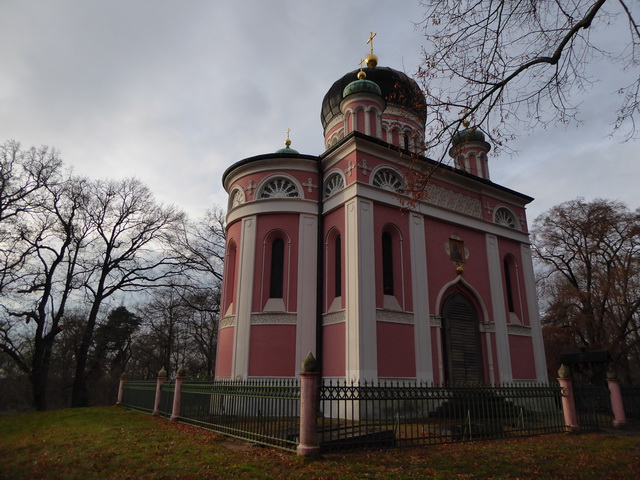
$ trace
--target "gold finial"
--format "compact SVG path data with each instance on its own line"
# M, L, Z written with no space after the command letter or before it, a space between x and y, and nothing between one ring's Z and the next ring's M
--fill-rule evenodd
M467 120L465 119L462 123L465 128L468 128L470 124L469 120Z
M359 62L360 70L357 75L357 77L360 81L361 80L366 78L366 73L363 71L362 66L365 61L366 60L362 59Z
M291 145L290 134L291 129L289 128L288 128L285 133L287 134L287 138L285 142L286 147L289 147Z
M377 34L378 33L370 32L370 34L369 38L366 43L370 45L370 53L365 58L365 60L367 67L376 67L378 62L378 58L373 52L373 39Z

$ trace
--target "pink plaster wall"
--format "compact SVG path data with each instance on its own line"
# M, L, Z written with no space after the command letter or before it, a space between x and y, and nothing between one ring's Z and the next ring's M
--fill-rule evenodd
M431 327L431 350L433 370L434 380L434 384L438 385L445 380L440 376L439 363L439 358L442 353L442 347L441 343L438 338L439 333L439 329L435 327Z
M323 299L323 313L326 313L335 298L335 258L334 245L335 237L338 233L342 238L341 241L342 289L342 297L341 308L345 308L346 303L346 280L345 275L346 271L345 262L345 239L344 235L345 219L344 207L340 207L326 215L324 219L324 243L323 248L325 248L325 266L324 270L325 272L323 288L324 292Z
M427 247L428 282L430 311L439 314L436 302L443 287L457 278L456 266L445 249L445 244L454 233L462 239L469 254L463 266L463 278L478 294L483 299L490 320L494 317L491 305L490 284L486 252L485 235L481 232L433 218L425 217L425 231ZM478 308L479 321L485 320L482 316L482 310Z
M377 322L377 339L378 377L391 377L414 378L416 374L416 364L414 342L414 326L404 324L381 322Z
M385 229L392 233L393 243L394 287L394 295L400 305L406 311L413 311L410 251L408 224L408 215L397 208L376 204L374 208L374 238L376 293L376 308L382 308L384 304L384 298L382 278L382 234ZM390 225L397 228L388 229Z
M509 344L511 356L512 372L514 380L535 380L536 376L532 338L524 336L509 335Z
M521 243L503 238L499 238L499 250L502 263L507 255L511 255L517 264L518 268L514 271L512 271L512 275L516 275L516 279L518 288L514 289L513 293L514 305L514 311L524 325L530 325L530 320L527 305L527 299L524 281L521 251L520 247ZM504 308L507 315L507 319L509 319L509 315L507 299L506 282L505 274L503 264L501 263L502 278L504 299Z
M269 297L269 277L271 261L271 255L270 242L265 248L265 239L271 238L271 232L278 230L288 233L290 244L285 240L285 257L284 268L285 272L283 298L285 305L286 311L295 312L297 308L297 287L299 214L268 214L260 215L257 219L257 243L256 248L253 285L252 311L257 312L262 311Z
M295 372L296 327L292 325L252 325L250 337L249 376L293 376Z
M233 343L235 327L228 327L220 330L218 336L218 341L216 357L215 376L217 378L229 378L232 374Z
M227 253L224 266L223 283L222 315L226 314L230 304L234 301L237 288L237 280L239 252L239 247L241 239L241 221L236 221L227 227ZM235 256L230 253L230 245L235 244ZM236 306L235 304L232 313L235 314Z
M346 366L346 324L343 322L324 326L322 331L323 336L322 355L322 374L326 377L344 377Z

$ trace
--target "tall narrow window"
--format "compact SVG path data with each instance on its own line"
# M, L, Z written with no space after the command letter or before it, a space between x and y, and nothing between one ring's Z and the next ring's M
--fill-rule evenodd
M394 295L393 269L392 236L387 232L382 233L382 256L383 290L384 295Z
M341 236L338 235L335 240L335 266L334 273L335 277L334 282L335 286L334 297L342 297L341 266Z
M284 263L284 242L282 238L277 238L272 242L271 255L270 286L270 298L283 298Z
M511 270L511 266L508 258L505 258L504 263L504 269L505 279L507 298L508 308L509 312L515 312L512 282L511 276L512 276Z

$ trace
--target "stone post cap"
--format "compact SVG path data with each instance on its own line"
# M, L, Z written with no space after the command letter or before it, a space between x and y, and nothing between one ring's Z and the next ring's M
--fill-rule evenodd
M558 371L558 378L563 378L561 379L570 378L570 368L566 365L564 364L563 363Z
M610 365L606 373L606 379L609 380L617 380L617 374L614 368Z
M159 372L158 373L158 377L165 378L169 375L168 374L164 366L163 366Z
M176 377L185 377L187 376L187 372L183 365L178 370L176 375L178 376Z
M318 363L316 359L311 352L309 352L306 358L303 360L302 365L302 372L305 373L313 373L317 372L318 368Z
M123 372L120 377L120 379L125 380L129 379L128 378L128 376L127 372Z

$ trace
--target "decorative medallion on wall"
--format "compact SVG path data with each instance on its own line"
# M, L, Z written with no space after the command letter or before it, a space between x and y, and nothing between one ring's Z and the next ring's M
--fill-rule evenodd
M324 191L324 198L328 198L337 192L343 189L345 185L344 180L340 174L334 174L326 181Z
M260 199L277 198L299 198L300 196L296 186L289 179L283 178L278 178L268 183L262 190L259 196Z
M231 197L231 202L230 200L231 205L230 208L235 208L235 207L245 203L245 196L242 190L240 189L235 189L232 194Z

